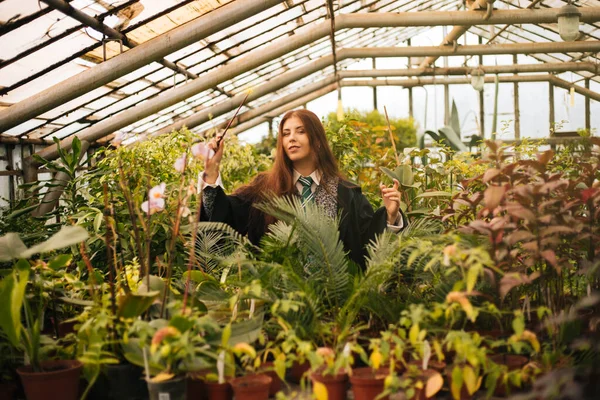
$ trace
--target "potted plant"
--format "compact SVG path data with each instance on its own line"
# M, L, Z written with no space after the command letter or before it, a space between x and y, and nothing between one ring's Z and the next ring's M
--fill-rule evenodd
M41 335L41 322L44 304L38 296L43 296L43 287L37 280L36 270L46 268L59 269L71 262L71 256L66 254L58 255L50 259L47 263L39 259L35 261L28 261L34 254L51 252L55 250L79 243L86 239L88 235L84 228L76 226L66 226L46 241L27 249L16 233L10 233L0 238L0 261L9 261L17 259L12 269L0 283L0 326L11 345L25 353L27 365L17 369L23 384L28 400L45 399L48 393L60 393L63 400L78 399L79 377L83 364L76 360L44 360L44 350L47 342Z
M256 372L260 370L261 360L253 346L246 343L237 343L231 349L232 353L237 356L244 369L244 376L234 378L230 381L236 400L267 400L269 396L272 378L264 373Z
M171 320L158 319L150 321L136 320L128 331L128 339L124 339L122 344L125 357L129 362L144 368L147 380L150 399L158 400L167 393L171 400L186 399L186 374L204 370L213 366L217 357L208 343L219 335L220 328L212 319L206 316L201 316L198 312L188 311L185 315L180 312L176 304L171 309Z

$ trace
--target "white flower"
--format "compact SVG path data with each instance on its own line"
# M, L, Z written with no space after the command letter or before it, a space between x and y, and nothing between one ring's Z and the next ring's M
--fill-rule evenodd
M184 154L178 158L177 159L174 164L174 169L178 172L183 173L183 172L185 169L187 159L186 154Z
M141 207L143 211L150 215L154 214L156 212L162 211L165 207L164 192L166 188L166 183L161 183L161 184L150 189L149 194L149 200L142 203Z
M181 206L181 217L185 218L185 217L189 216L191 212L189 208L187 206L183 206L182 208Z
M141 205L142 210L148 214L151 215L157 212L164 210L165 206L165 201L162 197L157 199L151 200L143 202Z
M154 199L164 198L164 194L166 187L166 183L161 183L161 184L154 187L150 189L149 194L149 199L152 201Z
M208 159L212 158L212 156L216 153L204 143L197 143L191 147L191 151L193 155L195 158Z

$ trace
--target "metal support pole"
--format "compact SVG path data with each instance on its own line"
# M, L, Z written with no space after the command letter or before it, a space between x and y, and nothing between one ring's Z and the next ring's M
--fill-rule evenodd
M515 140L519 140L521 136L520 133L520 117L519 94L519 86L518 82L513 82L514 100L514 113L515 117L514 124L514 134ZM513 64L517 65L517 55L513 55ZM517 76L516 72L514 76Z
M375 87L373 87L373 109L376 110L378 109L377 92L377 88ZM372 66L373 70L376 70L376 59L374 56L372 59Z
M448 83L443 85L444 91L444 125L448 125L450 120L450 102L449 87Z
M38 168L31 157L22 157L22 162L23 180L25 184L30 183L36 182L38 179Z
M554 90L554 86L552 82L550 82L549 85L549 114L550 132L550 136L553 136L554 131L555 127L555 113Z
M586 130L591 133L591 111L590 98L586 96L585 99L585 124ZM589 79L585 79L585 88L589 90L590 86L590 79L588 78Z
M11 208L14 206L16 197L15 188L15 179L13 175L8 176L9 192L9 203ZM6 169L9 171L14 171L14 167L13 152L14 146L7 144L5 146L7 165Z
M484 96L485 88L485 84L484 87L479 93L479 108L480 130L480 135L483 141L485 138L485 100ZM483 57L481 54L479 57L479 66L481 67L483 64ZM482 36L478 36L479 45L482 45Z
M51 186L44 196L37 209L32 212L32 216L37 217L44 215L53 210L58 203L70 179L69 175L65 172L60 171L56 173L53 178ZM79 163L87 153L90 143L86 141L81 141L81 150L79 160Z
M412 119L414 119L414 106L413 92L412 87L410 87L408 88L409 106L409 117Z

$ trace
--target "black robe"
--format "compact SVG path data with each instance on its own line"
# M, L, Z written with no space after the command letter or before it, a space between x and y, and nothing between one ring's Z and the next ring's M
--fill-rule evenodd
M378 234L382 233L387 226L387 212L383 206L374 212L372 206L362 193L360 187L350 182L340 179L338 184L337 199L338 212L341 216L339 228L340 235L345 251L349 252L349 257L364 270L367 244ZM238 196L225 194L222 188L219 186L215 188L208 187L203 190L217 190L210 219L203 208L200 220L226 223L243 235L248 235L249 240L254 244L258 244L265 231L263 222L253 221L253 229L249 229L249 218L252 205L250 201L245 201ZM402 214L403 226L407 225L406 217Z

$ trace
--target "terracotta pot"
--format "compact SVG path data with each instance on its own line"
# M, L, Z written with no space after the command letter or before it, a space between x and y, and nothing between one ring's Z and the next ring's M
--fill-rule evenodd
M419 380L423 382L424 387L426 387L427 380L437 372L440 372L431 368L426 370L421 370L421 374L417 377L411 379L415 380ZM420 388L414 388L415 392L414 396L413 396L412 400L426 400L434 397L427 397L426 398L426 393L424 388L418 389ZM435 396L437 396L437 392Z
M355 400L374 400L378 395L384 391L384 381L389 372L388 368L382 368L374 372L372 368L368 367L360 368L354 369L350 378ZM389 395L380 399L378 400L389 400Z
M17 385L16 384L11 382L12 383L0 383L0 400L13 400L14 398L15 393L17 389Z
M84 364L76 360L55 360L42 362L41 366L44 372L34 372L31 366L18 367L17 371L23 384L27 400L50 400L54 399L67 400L77 400L79 392L79 378Z
M296 361L295 360L289 371L289 380L294 383L298 384L304 375L310 369L310 365L308 361L306 361L301 364Z
M187 386L187 400L206 400L208 399L206 383L206 375L213 371L210 369L206 369L195 372L189 374L186 380Z
M233 400L233 391L230 383L228 382L223 383L211 382L206 382L204 383L206 390L206 395L207 399L212 400Z
M312 380L324 384L327 390L328 394L328 400L346 400L347 396L348 384L348 373L343 373L336 375L322 375L322 374L313 372L310 376Z
M507 366L508 372L518 370L524 367L529 361L527 357L519 355L500 354L496 354L489 357L494 363ZM508 382L504 383L502 378L498 378L494 391L494 396L500 397L504 397L510 394L514 390L519 389Z
M124 364L112 365L106 365L106 374L108 381L111 397L114 400L139 400L148 398L148 387L143 377L143 370L139 367L129 363L122 363Z
M247 375L243 377L233 379L230 381L236 400L267 400L269 397L269 392L272 379L268 376L263 374L256 374L252 375Z
M269 392L269 396L275 396L275 394L281 390L283 383L281 379L274 370L274 362L268 362L263 364L260 373L268 376L272 379Z
M150 380L147 382L150 400L161 400L165 399L172 400L186 400L186 380L184 376L180 376L170 380L159 382L154 382Z

